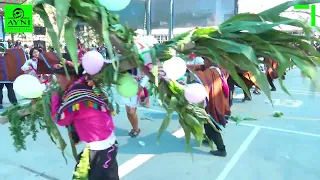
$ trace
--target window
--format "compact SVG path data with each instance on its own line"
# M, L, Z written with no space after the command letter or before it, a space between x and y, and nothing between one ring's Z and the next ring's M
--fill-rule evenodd
M170 0L152 0L151 9L151 28L154 29L168 29L169 25L170 13Z
M218 25L234 15L236 11L236 4L237 0L175 0L174 13L174 28L187 28L201 26L199 27L208 26L214 26ZM120 16L120 23L127 25L132 28L141 29L145 29L145 22L146 4L145 0L132 0L129 6L125 9L123 11L117 12ZM169 29L170 11L170 0L151 0L151 29Z
M143 29L145 24L145 1L141 0L131 0L130 5L129 3L128 7L121 11L117 12L112 12L119 14L120 18L120 23L124 25L126 25L134 29Z
M186 28L195 27L216 26L220 24L235 14L235 10L236 6L235 7L236 0L175 0L175 8L174 12L175 24L174 28Z

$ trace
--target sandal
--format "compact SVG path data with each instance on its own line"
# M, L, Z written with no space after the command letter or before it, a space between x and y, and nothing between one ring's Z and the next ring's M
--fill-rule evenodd
M257 95L260 95L261 94L260 91L256 90L254 90L253 93Z
M132 138L138 137L137 136L140 134L141 130L140 129L136 130L132 129L129 133L128 135Z

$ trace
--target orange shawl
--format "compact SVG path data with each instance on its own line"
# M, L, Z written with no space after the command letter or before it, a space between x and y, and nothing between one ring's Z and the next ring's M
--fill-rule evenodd
M202 82L205 87L208 94L208 99L206 109L207 113L210 114L215 121L223 126L227 125L226 124L226 120L225 115L231 115L230 108L228 99L225 95L222 88L222 81L218 71L215 69L207 69L203 71L197 71L196 74Z
M267 64L267 72L270 76L273 79L277 79L278 77L278 75L276 71L278 68L279 64L275 61L274 60L269 58L265 58L265 60L264 60Z

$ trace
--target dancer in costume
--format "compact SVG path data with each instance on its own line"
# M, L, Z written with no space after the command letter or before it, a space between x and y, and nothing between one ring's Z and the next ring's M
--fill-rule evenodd
M208 124L204 124L205 132L208 138L213 141L217 148L218 149L214 151L210 151L210 153L216 156L220 156L225 157L227 154L226 150L221 134L218 130L221 130L221 128L226 126L227 120L226 118L231 114L230 107L228 100L229 96L229 90L228 85L226 79L223 74L223 72L219 69L217 65L211 62L208 58L204 58L204 65L196 66L188 65L189 68L194 69L198 79L198 82L204 85L204 86L207 91L207 98L204 103L205 109L210 116L215 125L216 129ZM203 142L206 143L206 141Z
M137 108L139 105L139 95L147 85L148 81L149 80L147 76L145 76L140 79L138 94L134 96L129 98L124 98L123 96L122 100L126 107L127 116L132 126L132 130L130 131L128 135L133 138L137 137L141 131L141 130L139 127L139 119L137 113ZM137 82L141 76L138 76L139 73L137 68L134 69L127 71L136 78Z
M119 180L118 171L118 164L116 159L117 151L117 144L114 132L115 127L110 113L107 106L107 102L103 99L100 91L90 79L88 75L82 75L83 69L80 65L78 76L76 73L72 63L67 61L67 67L70 78L67 78L63 67L60 63L54 66L54 72L57 76L57 80L60 85L63 92L62 98L58 92L54 92L52 95L52 116L57 124L61 126L67 126L72 135L74 143L81 141L86 143L88 148L79 154L79 163L81 159L86 157L81 155L89 150L89 155L90 166L88 170L88 180Z
M264 61L268 64L267 67L267 74L266 72L267 79L271 88L271 91L276 91L276 88L273 82L273 80L278 78L278 75L276 71L278 67L278 63L272 59L268 58L264 58Z

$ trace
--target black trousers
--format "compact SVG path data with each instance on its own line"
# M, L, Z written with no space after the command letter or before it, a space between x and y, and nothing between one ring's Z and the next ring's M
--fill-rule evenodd
M213 141L219 151L225 151L225 146L222 138L221 133L215 131L213 127L210 127L212 126L208 124L204 124L205 133L209 139Z
M88 180L119 180L118 169L118 164L116 159L118 146L119 145L115 144L114 145L107 149L103 150L90 150L90 167ZM75 167L76 168L78 164L81 157L82 151L78 156L78 161Z
M17 100L13 87L13 83L0 83L0 105L4 104L3 103L3 87L6 86L8 94L8 98L10 102L10 103L15 104L17 104Z
M275 90L275 86L271 77L269 73L267 73L267 79L269 83L269 85L272 87L270 88L274 88Z

